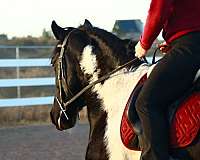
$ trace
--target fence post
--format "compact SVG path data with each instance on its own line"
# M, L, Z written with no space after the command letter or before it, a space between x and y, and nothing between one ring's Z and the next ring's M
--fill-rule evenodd
M21 98L21 90L20 86L17 86L17 98ZM17 79L21 78L20 77L20 69L18 65L16 68ZM16 46L16 59L17 59L21 58L19 56L19 46Z

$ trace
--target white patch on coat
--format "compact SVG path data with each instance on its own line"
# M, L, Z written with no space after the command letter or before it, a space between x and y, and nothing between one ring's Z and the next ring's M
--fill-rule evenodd
M128 71L124 69L120 71L115 74L102 85L98 84L94 87L94 91L96 91L101 99L103 100L103 107L102 109L106 111L108 115L107 116L107 124L105 134L105 144L107 144L107 151L109 155L109 160L135 160L139 159L140 155L140 151L133 151L126 148L123 144L121 140L120 133L120 127L122 115L126 104L131 93L133 89L137 83L140 78L146 73L149 68L149 66L145 65L141 65L136 71L132 72L128 72Z
M80 62L80 64L81 70L85 73L83 74L88 74L92 75L92 76L91 80L93 81L97 80L97 77L99 70L98 73L96 69L97 67L96 55L92 53L92 46L89 45L84 48Z

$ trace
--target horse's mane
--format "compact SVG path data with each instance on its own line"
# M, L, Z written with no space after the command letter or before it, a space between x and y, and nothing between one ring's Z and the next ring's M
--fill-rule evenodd
M105 54L112 57L113 59L111 60L113 60L120 64L120 65L126 62L132 58L134 58L134 48L132 44L132 53L128 52L130 51L128 47L130 47L129 45L132 43L136 44L137 43L127 39L125 40L123 40L119 38L115 35L114 34L103 29L97 28L99 27L94 27L91 32L88 33L101 45L101 49L103 50L104 54Z
M81 26L80 28L86 31L89 36L93 39L92 44L98 48L100 48L94 51L96 55L98 62L98 68L102 69L101 70L101 73L98 75L100 76L104 75L114 69L118 66L123 64L134 58L134 47L136 43L130 40L123 40L119 38L115 35L103 29L101 29L97 27L93 27L90 29L84 29L84 26Z

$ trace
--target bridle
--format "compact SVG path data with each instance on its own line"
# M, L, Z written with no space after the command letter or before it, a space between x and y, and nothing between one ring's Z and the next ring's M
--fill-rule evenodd
M64 77L63 62L64 58L63 58L65 50L66 45L68 41L69 37L75 29L71 30L65 38L62 44L63 45L58 45L56 46L61 48L58 59L59 60L58 63L58 73L57 77L58 81L59 94L59 98L58 96L55 97L57 98L55 98L61 110L60 113L60 118L62 113L64 114L67 120L69 119L65 111L66 111L66 106L65 108L64 102L62 98L62 89L63 87L65 94L68 90L71 95L72 95L72 93L69 88L67 83Z
M139 60L137 59L139 58L135 58L122 65L105 75L101 77L97 80L91 83L85 87L83 89L73 96L72 92L70 90L66 81L64 77L63 62L64 58L64 54L67 43L70 36L75 30L78 30L76 29L72 29L65 38L61 46L59 43L58 45L56 46L61 48L60 54L59 52L58 70L58 74L57 76L58 80L59 94L59 98L57 95L56 98L55 98L61 110L60 111L60 116L58 120L59 124L62 113L64 114L66 119L69 120L69 118L66 113L67 107L78 98L85 92L90 88L95 85L109 78L110 78L111 75L124 68L125 67L129 66L133 63ZM62 96L62 88L66 94L67 90L72 96L72 98L66 102L63 101Z

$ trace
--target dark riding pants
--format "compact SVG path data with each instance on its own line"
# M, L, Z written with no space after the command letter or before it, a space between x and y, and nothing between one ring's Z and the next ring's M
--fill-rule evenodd
M142 137L143 141L141 160L169 160L169 154L168 145L169 141L168 134L168 128L167 112L168 106L176 100L187 91L187 89L191 86L197 71L200 67L200 32L193 32L179 38L173 42L172 41L171 47L172 47L168 54L166 54L162 60L156 65L149 77L147 81L144 85L140 93L136 102L136 109L142 124L143 129L143 133Z

